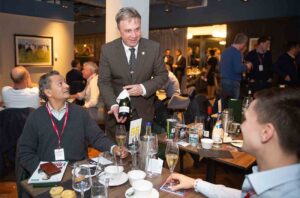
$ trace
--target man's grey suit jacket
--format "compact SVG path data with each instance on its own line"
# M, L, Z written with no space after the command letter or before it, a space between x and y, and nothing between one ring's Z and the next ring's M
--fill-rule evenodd
M110 109L113 104L116 104L116 98L123 89L123 86L135 84L143 84L146 90L146 96L131 97L131 102L133 109L135 109L139 117L146 121L152 121L154 114L154 109L153 104L155 92L163 86L167 82L168 75L162 59L162 55L159 44L153 41L147 39L141 38L139 42L138 48L136 65L133 69L134 73L130 75L130 67L128 63L124 47L121 38L119 38L102 46L101 53L100 62L99 79L98 84L100 88L100 92L107 109Z

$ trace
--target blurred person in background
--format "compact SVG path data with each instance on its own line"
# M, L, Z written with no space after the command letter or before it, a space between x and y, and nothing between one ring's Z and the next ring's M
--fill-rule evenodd
M66 74L66 81L67 83L70 87L70 95L75 94L84 90L86 82L86 81L83 77L81 70L82 70L81 64L79 60L76 59L71 62L72 69ZM79 105L83 105L84 103L84 101L76 100L75 103Z
M221 56L220 66L221 74L221 93L222 105L222 109L228 108L228 100L231 98L235 99L239 99L240 95L240 90L241 74L247 70L251 70L252 66L251 62L243 63L243 59L242 52L247 47L248 38L245 34L239 33L235 36L233 44L229 47L225 49Z
M182 79L185 74L186 76L186 58L182 55L182 51L179 49L177 49L175 55L176 53L176 60L174 66L173 64L174 72L174 73L178 80L180 85L182 84Z
M215 56L215 52L212 48L209 53L210 53L210 57L207 62L207 71L205 77L207 80L207 92L208 98L209 100L214 99L215 95L215 76L216 68L218 64L218 60Z
M279 57L275 63L274 69L279 78L279 84L281 84L289 86L298 87L300 86L299 71L299 67L296 63L296 59L295 59L298 54L300 50L300 46L298 42L292 41L294 42L289 42L287 45L287 52L283 54Z
M263 36L258 39L256 48L249 52L245 58L245 60L251 62L253 66L253 68L248 75L249 79L249 89L254 92L259 91L259 90L271 87L273 71L272 60L272 55L269 49L270 47L270 38L266 36Z
M11 79L13 82L13 86L6 86L2 88L2 95L3 105L7 108L26 108L28 107L36 109L40 106L39 91L37 86L31 81L31 77L28 71L25 67L21 66L17 66L12 69L10 75Z
M170 49L166 49L165 52L165 54L163 58L165 64L169 65L169 66L171 70L171 72L173 72L172 67L174 61L174 57L171 55L171 51Z

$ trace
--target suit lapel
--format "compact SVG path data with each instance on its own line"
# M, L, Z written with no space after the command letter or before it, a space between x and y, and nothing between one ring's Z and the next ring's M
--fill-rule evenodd
M145 61L147 54L147 49L144 43L142 38L141 38L139 43L137 56L137 60L136 65L134 69L133 82L135 82L138 75L143 72L143 65Z
M124 82L124 84L131 84L130 70L130 66L129 66L125 51L123 44L121 39L120 38L117 46L116 44L116 55L119 54L119 63L118 68L120 68L120 74L125 77L124 80L125 78L127 82Z

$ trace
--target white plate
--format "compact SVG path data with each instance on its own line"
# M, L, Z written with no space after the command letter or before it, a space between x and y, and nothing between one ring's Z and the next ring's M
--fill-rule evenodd
M128 198L135 198L135 195L134 194L130 196L131 192L132 194L134 190L132 187L128 189L127 190L125 193L125 197ZM153 188L151 193L149 197L150 198L159 198L159 192L157 190Z
M231 146L232 144L233 146L241 148L243 145L243 140L234 140L231 142Z
M109 186L118 186L122 184L123 184L128 181L128 175L124 172L122 172L121 176L118 180L114 180L112 182L110 179ZM100 179L100 183L103 183L101 184L105 185L103 180ZM101 173L100 176L101 179L101 175L102 175L105 173Z

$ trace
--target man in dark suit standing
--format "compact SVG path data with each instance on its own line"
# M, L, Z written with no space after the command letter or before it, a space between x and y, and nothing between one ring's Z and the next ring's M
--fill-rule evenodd
M173 66L175 70L174 71L176 72L174 72L176 76L177 77L180 84L181 86L182 82L182 78L186 73L186 58L182 56L182 53L180 49L177 49L176 52L176 62Z
M126 118L118 116L119 107L116 101L117 97L123 89L127 90L131 99L132 117L131 119L143 118L143 127L145 122L152 121L154 114L154 100L155 92L165 84L168 78L166 69L165 69L159 44L153 41L147 39L141 38L141 16L135 9L126 7L119 10L116 16L116 21L121 37L102 46L100 61L100 66L99 79L98 83L100 88L100 92L109 114L106 124L107 129L111 136L114 136L114 129L116 122L121 123L126 123Z
M171 57L171 51L170 49L166 49L165 52L165 56L164 54L163 60L165 64L169 65L171 72L173 72L173 68L172 67L174 59L172 55Z

